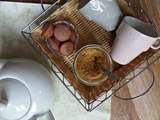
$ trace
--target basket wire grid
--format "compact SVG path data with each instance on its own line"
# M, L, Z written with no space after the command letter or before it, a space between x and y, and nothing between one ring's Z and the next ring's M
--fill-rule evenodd
M114 86L112 88L108 93L108 91L104 91L103 94L102 94L95 99L89 102L86 101L84 97L79 94L77 90L75 90L73 86L70 84L66 78L65 74L62 72L61 71L57 65L49 60L49 56L41 50L41 49L32 39L32 33L42 22L43 21L51 14L59 8L62 6L59 3L59 1L57 1L46 10L39 16L23 29L22 32L23 37L24 37L38 54L40 54L40 56L48 62L48 66L51 70L61 82L66 88L75 98L83 107L85 110L89 111L89 112L93 110L103 103L103 102L111 97L116 94L119 90L138 76L147 69L153 64L159 62L160 58L160 50L159 50L154 54L150 57L146 57L146 62L141 64L140 66L134 68L134 71L130 72L124 79L120 81Z

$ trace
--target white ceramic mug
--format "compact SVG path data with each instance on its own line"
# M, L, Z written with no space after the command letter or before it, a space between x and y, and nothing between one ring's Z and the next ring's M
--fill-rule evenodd
M122 13L116 1L117 0L91 0L91 1L87 3L84 7L80 9L80 12L87 18L92 21L93 21L102 27L106 30L109 31L114 31L117 26L121 18L122 14Z
M122 65L125 65L129 63L142 53L150 49L150 48L155 49L159 49L160 47L160 37L158 37L156 32L152 24L145 23L136 18L128 16L124 17L124 18L116 32L116 38L114 42L113 47L111 52L111 56L114 61Z

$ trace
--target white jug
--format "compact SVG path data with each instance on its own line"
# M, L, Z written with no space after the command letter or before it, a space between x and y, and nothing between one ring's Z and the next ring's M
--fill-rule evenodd
M32 117L41 115L49 111L51 105L53 101L53 95L52 82L48 71L41 65L31 60L21 59L15 59L11 60L0 60L0 120L27 120L32 118Z
M93 21L102 27L106 30L109 31L111 31L115 30L122 17L123 16L119 6L117 2L117 0L89 0L89 1L84 7L80 9L80 12L87 18L91 21Z

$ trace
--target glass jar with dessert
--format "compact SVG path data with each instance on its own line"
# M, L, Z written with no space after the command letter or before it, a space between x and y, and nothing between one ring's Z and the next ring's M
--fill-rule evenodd
M80 82L86 85L93 86L99 85L108 79L108 77L111 77L110 73L111 74L112 74L113 66L112 60L109 54L102 46L94 44L93 44L82 47L82 48L78 51L75 58L73 67L75 75Z

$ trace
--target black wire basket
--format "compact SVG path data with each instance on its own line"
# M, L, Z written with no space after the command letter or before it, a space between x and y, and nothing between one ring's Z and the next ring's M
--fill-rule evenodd
M98 107L100 105L106 100L115 95L116 96L117 91L118 91L123 87L133 80L138 76L144 71L149 68L152 64L159 62L160 56L160 50L156 51L153 55L145 57L145 62L141 63L142 64L137 67L136 65L134 69L125 76L127 77L125 77L114 86L111 87L113 88L109 91L105 91L95 99L91 101L86 101L84 97L80 95L78 91L70 84L66 78L66 75L62 72L61 71L57 65L49 60L49 56L44 52L41 49L39 45L34 42L32 36L32 32L46 19L55 11L63 5L62 3L60 6L59 1L57 1L46 10L45 11L22 30L22 34L24 37L29 43L37 52L37 53L41 55L41 57L45 59L48 63L48 65L51 70L57 77L61 82L75 98L87 111L91 111ZM144 94L145 92L140 95L133 98L136 98ZM123 98L127 100L133 99L131 98ZM149 90L148 88L147 92ZM153 85L152 83L151 86ZM154 78L154 75L153 76Z

